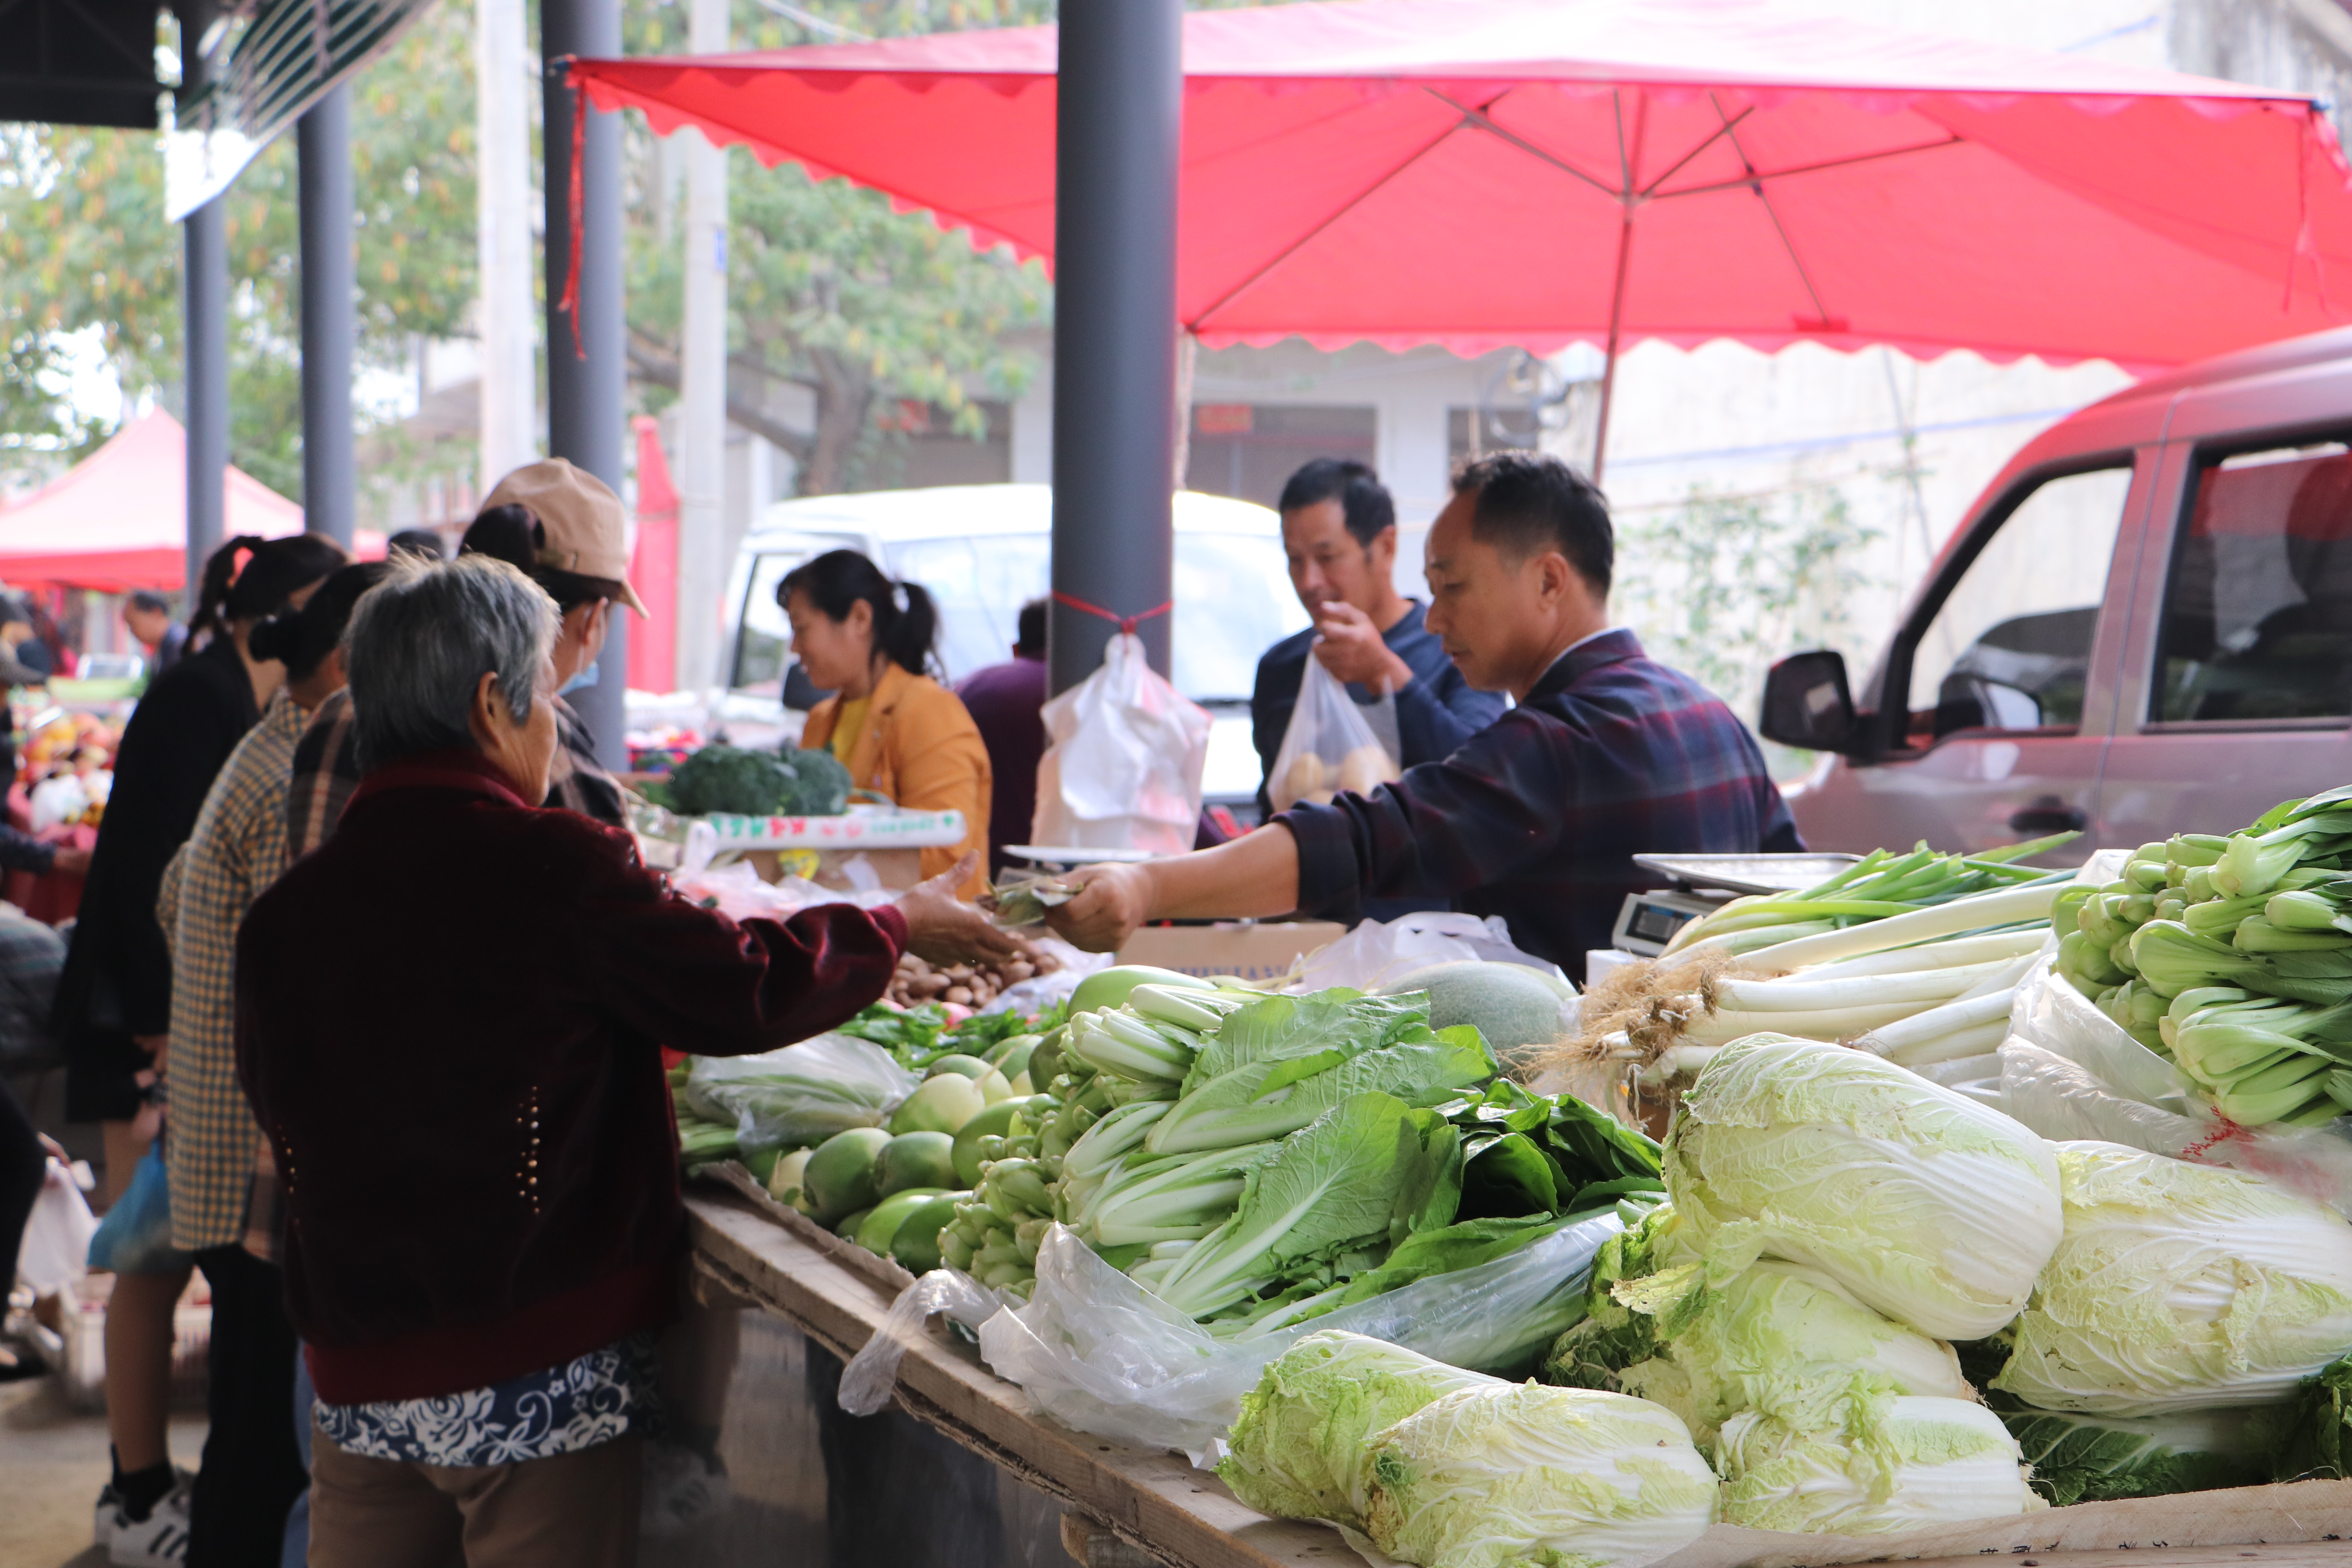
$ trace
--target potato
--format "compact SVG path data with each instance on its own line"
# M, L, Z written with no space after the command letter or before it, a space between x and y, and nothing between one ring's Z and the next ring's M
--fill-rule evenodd
M1355 748L1341 761L1338 774L1338 788L1342 791L1363 794L1382 784L1394 781L1400 773L1384 748L1375 743Z
M1286 804L1307 797L1326 786L1328 770L1321 757L1311 752L1302 752L1294 757L1285 774L1283 794Z

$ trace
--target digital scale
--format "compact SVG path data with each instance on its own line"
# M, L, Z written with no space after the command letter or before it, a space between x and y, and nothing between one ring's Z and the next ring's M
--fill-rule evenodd
M1801 853L1793 854L1643 854L1633 857L1635 864L1666 880L1668 887L1627 895L1611 935L1613 947L1642 956L1657 956L1683 927L1742 895L1800 890L1818 884L1854 863L1858 856L1837 853Z

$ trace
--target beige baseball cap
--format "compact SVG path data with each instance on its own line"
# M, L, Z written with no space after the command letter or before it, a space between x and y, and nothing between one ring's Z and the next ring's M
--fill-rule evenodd
M505 476L481 504L481 510L509 504L526 506L539 521L543 537L538 547L538 563L544 567L617 583L621 600L642 616L649 614L627 579L628 560L625 510L617 495L600 479L560 458L533 462Z

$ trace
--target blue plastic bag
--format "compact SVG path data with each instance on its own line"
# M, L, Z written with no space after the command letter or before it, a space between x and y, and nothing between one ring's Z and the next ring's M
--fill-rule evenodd
M169 1183L159 1139L140 1161L129 1187L105 1215L90 1242L88 1266L122 1275L167 1274L192 1265L192 1255L173 1247Z

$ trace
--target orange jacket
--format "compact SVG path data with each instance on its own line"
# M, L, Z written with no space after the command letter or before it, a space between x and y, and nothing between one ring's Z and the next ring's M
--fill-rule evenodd
M954 809L963 814L966 834L961 845L920 850L920 872L926 879L946 871L967 851L980 850L982 864L958 889L967 899L984 891L992 778L989 758L978 729L956 694L927 676L911 674L894 663L887 663L870 696L865 726L845 762L855 787L878 793L905 808L918 810ZM842 700L835 696L810 711L800 744L811 748L829 747Z

